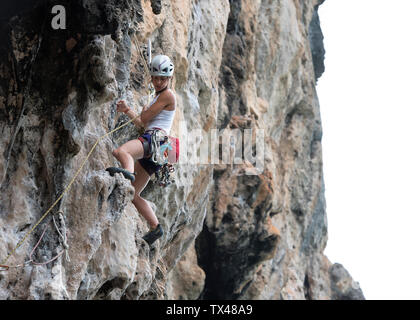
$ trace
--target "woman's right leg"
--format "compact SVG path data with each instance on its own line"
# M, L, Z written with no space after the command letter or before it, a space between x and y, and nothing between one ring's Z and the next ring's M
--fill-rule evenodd
M141 141L137 139L134 140L130 140L118 148L113 151L112 153L117 159L121 164L122 167L130 172L134 172L134 161L143 157L144 153L143 145Z
M135 161L134 168L136 174L135 176L135 180L133 183L135 190L135 195L133 201L132 201L139 213L145 218L149 225L150 229L155 229L159 223L157 218L153 210L145 199L143 199L140 195L143 190L147 184L150 178L149 174L146 171L140 164L138 161Z

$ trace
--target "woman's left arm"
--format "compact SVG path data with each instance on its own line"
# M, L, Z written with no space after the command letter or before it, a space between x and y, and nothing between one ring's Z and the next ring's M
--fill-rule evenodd
M165 90L159 97L155 103L148 108L147 109L143 108L140 118L143 123L147 123L159 114L166 106L171 105L175 103L175 99L173 95L169 92Z

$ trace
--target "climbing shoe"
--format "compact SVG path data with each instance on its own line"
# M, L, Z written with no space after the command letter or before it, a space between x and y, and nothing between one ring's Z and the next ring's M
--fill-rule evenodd
M151 245L158 239L163 235L163 229L160 224L153 230L150 230L143 238L149 245L149 246Z
M125 178L130 180L133 182L135 179L134 173L132 173L122 168L114 167L110 167L105 170L111 174L109 175L114 176L115 173L123 173L123 174Z

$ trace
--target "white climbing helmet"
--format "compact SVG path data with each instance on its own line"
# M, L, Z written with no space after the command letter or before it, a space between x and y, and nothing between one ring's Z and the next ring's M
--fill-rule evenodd
M150 71L152 76L166 76L168 77L173 75L174 67L174 66L172 62L168 56L164 55L156 55L152 60L150 67Z

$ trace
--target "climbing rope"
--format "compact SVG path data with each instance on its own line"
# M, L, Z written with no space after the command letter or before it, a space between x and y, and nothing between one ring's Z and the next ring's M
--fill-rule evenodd
M69 248L66 241L66 234L65 225L62 225L64 230L63 234L55 221L54 215L53 217L53 221L57 232L63 240L62 245L64 249L59 252L56 256L46 261L40 262L35 261L32 257L33 257L34 253L38 247L45 234L48 227L49 223L47 223L38 241L34 247L31 251L29 255L29 260L26 261L22 264L21 264L14 266L10 266L2 264L0 264L0 271L6 271L10 269L11 268L19 268L24 267L30 264L41 266L39 265L45 265L54 261L60 257L63 253L67 253L68 248ZM62 219L64 222L64 219L61 214L63 213L59 211L60 216L61 216L60 220Z
M66 249L64 249L54 257L47 261L43 262L38 262L34 261L32 257L35 251L39 245L44 236L48 226L48 224L47 223L42 233L40 238L35 246L32 250L29 256L29 259L25 264L31 263L35 265L45 265L57 259L63 254ZM58 227L56 230L59 231Z
M120 126L105 134L98 138L79 168L74 176L70 182L65 189L57 199L41 217L37 222L25 235L22 239L15 247L0 264L0 266L4 268L7 261L16 251L23 243L27 238L38 226L47 216L50 212L57 204L61 200L65 193L69 190L76 179L89 158L96 147L102 139L119 130L126 126L132 122L140 116L140 114Z
M60 236L64 249L55 257L51 259L46 262L39 263L33 261L32 257L33 253L38 246L41 240L45 233L46 227L44 230L39 241L31 252L29 260L22 264L14 266L10 266L6 265L7 261L33 232L38 226L48 215L51 211L69 190L94 150L101 140L106 137L128 125L140 116L140 114L123 124L98 138L90 150L88 154L76 172L76 173L59 197L56 200L47 210L36 223L24 236L7 256L4 260L0 262L0 271L5 271L11 268L18 268L23 267L30 263L38 265L46 264L51 262L55 260L59 257L66 251L66 258L68 259L67 251L68 247L67 240L65 234L60 232L58 227L53 219L56 229ZM139 47L136 39L134 36L135 43L142 59L146 66L146 72L150 80L149 66L146 62L142 52ZM64 228L65 225L61 210L59 211L61 214L60 222ZM154 88L149 84L149 104L150 102L150 96L152 92L151 88Z
M140 45L139 45L136 37L134 37L134 43L139 53L144 66L144 70L146 70L148 86L149 94L149 98L147 106L148 105L149 105L151 100L150 98L155 92L154 88L151 82L150 66L151 56L151 44L149 39L148 50L148 61L150 62L147 62L143 54L143 50L141 50Z

